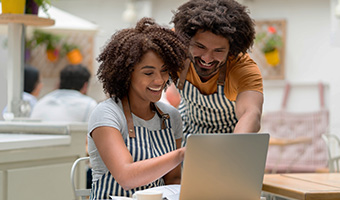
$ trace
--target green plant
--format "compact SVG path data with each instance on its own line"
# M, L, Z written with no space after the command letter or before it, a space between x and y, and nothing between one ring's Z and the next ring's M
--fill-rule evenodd
M275 28L271 26L269 26L266 32L261 32L256 35L255 43L257 43L260 45L262 53L266 53L274 51L276 49L281 47L283 43L282 42L282 38L277 32Z
M61 38L60 36L49 33L44 32L40 30L36 30L33 32L33 36L31 39L30 46L33 47L33 48L42 44L45 44L46 46L46 50L49 50L56 49L57 46Z
M51 5L51 1L49 0L34 0L35 3L42 8L42 9L47 16L50 17L48 13L49 12L47 12Z
M79 49L77 45L73 44L65 43L64 42L62 46L61 53L62 55L66 55L66 54L74 49Z

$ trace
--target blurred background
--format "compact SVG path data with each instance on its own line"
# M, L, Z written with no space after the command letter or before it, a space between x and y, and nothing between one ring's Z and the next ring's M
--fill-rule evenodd
M340 0L237 0L246 5L256 25L256 39L253 47L249 53L259 66L264 79L264 93L263 124L261 132L270 132L273 138L296 139L300 145L282 153L282 146L273 143L269 154L267 170L271 172L286 171L309 171L323 170L328 171L326 145L321 138L321 134L330 133L340 137L340 61ZM42 27L30 26L25 27L25 57L24 62L39 69L43 86L38 99L57 88L60 71L68 64L83 64L91 73L88 95L98 102L103 101L106 97L96 76L98 65L96 59L109 38L118 30L133 26L137 20L143 17L152 17L161 25L173 27L170 23L173 13L186 0L51 0L45 13L41 7L38 16L44 18L48 17L56 21L54 25ZM54 170L63 174L59 181L57 172L53 177L56 185L47 185L45 190L51 192L53 187L60 187L60 182L68 182L60 191L66 191L65 195L72 195L68 177L62 172L67 171L67 175L75 158L86 156L85 147L86 124L76 125L63 124L47 125L7 124L0 115L0 132L23 132L52 134L54 143L46 150L27 148L46 147L51 143L41 143L29 138L25 141L34 141L24 146L13 147L12 138L5 142L7 135L0 135L0 200L17 199L15 188L20 188L27 197L34 196L35 190L26 186L33 179L37 179L34 184L45 179L36 176L48 176ZM8 75L9 52L8 39L8 23L0 23L0 109L5 108L10 92L7 85L12 81ZM322 163L310 169L306 169L306 163L299 163L296 158L291 157L295 154L302 155L301 160L319 159ZM271 38L275 38L273 51L265 50ZM17 149L24 148L30 156L25 160ZM289 162L282 165L276 160L278 155ZM283 124L282 111L290 113ZM69 53L75 49L79 52L72 58ZM290 163L291 158L297 164L295 169ZM56 199L62 199L66 196L54 195ZM21 178L29 174L23 183ZM47 197L52 193L46 193L41 197ZM267 53L272 53L271 59ZM17 80L23 78L18 75ZM326 111L322 115L319 111ZM322 165L327 169L320 169ZM13 180L13 186L9 180Z
M317 83L322 82L326 85L325 96L325 103L330 111L330 124L329 129L333 132L340 132L340 92L337 88L340 84L340 79L338 78L339 66L338 56L340 52L340 19L336 17L335 10L338 0L301 0L297 1L263 0L240 0L244 5L248 6L251 17L257 21L285 21L284 57L280 59L283 63L278 75L275 71L274 76L270 75L272 69L266 70L263 62L258 61L264 76L265 95L264 112L280 109L285 81L293 84L287 109L297 111L319 110ZM63 41L74 41L80 48L84 56L83 63L89 67L92 73L89 95L98 101L105 99L102 89L95 76L98 65L95 59L106 42L116 30L128 27L135 23L140 18L146 16L155 18L158 23L171 27L172 11L186 1L182 0L133 0L128 1L118 0L99 0L95 1L87 0L51 0L50 17L56 21L54 26L39 29L58 35L72 35ZM38 49L33 50L36 55L30 58L29 62L34 65L38 65L42 72L44 86L40 97L52 90L55 86L59 70L66 62L62 58L53 64L42 56L45 52ZM2 23L0 34L1 43L0 56L0 86L1 92L0 107L6 105L7 84L6 77L7 49L5 43L7 36L7 26ZM41 11L38 16L46 16ZM27 35L32 34L32 30L28 30ZM39 48L45 48L42 44ZM54 12L57 8L59 12ZM27 29L36 29L30 27Z

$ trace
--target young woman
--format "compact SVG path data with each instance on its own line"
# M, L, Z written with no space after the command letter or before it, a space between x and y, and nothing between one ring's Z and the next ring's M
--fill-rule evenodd
M137 24L135 28L125 29L115 33L98 58L100 65L98 72L98 78L103 84L104 91L111 97L99 104L92 114L89 121L88 142L88 147L93 173L91 199L109 199L111 195L116 196L131 196L136 191L166 184L180 184L180 165L184 157L185 148L180 148L182 136L182 121L177 109L169 105L159 102L163 91L169 84L170 77L173 82L177 81L178 77L177 73L183 68L183 62L186 58L186 46L181 39L171 30L157 25L151 18L143 18Z

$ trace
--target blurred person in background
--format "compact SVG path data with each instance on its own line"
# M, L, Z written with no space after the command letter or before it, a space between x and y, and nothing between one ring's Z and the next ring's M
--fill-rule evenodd
M32 111L34 107L37 102L37 98L38 98L40 93L43 86L41 79L39 70L29 65L25 65L24 70L24 86L23 99L24 103L22 108L23 108L22 112L23 112L21 117L30 117ZM2 114L4 115L7 111L7 105L3 110Z
M35 119L39 119L43 121L55 121L78 122L87 122L92 111L98 103L94 99L86 95L87 93L89 81L91 75L87 68L81 65L68 65L60 72L60 76L59 89L58 89L47 94L38 101L32 112L31 117Z

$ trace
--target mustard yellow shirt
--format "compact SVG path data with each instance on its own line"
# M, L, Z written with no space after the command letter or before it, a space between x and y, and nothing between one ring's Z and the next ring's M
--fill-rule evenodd
M261 73L256 63L252 60L248 54L244 54L243 56L238 56L237 58L229 60L227 64L224 92L226 97L231 101L235 101L239 93L250 90L257 91L263 93L263 82ZM201 91L201 93L207 95L212 94L217 92L217 82L219 73L216 74L206 82L202 82L197 73L192 63L191 63L187 73L186 80L188 81Z

